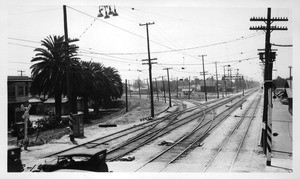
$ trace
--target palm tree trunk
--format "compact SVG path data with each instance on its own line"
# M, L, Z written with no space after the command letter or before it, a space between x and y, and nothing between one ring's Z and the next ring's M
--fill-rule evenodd
M94 103L94 113L97 114L99 113L99 107L100 105L98 100L95 100Z
M61 108L62 104L61 92L56 92L55 95L55 109L57 118L60 122L61 118L62 110Z
M78 95L74 94L74 91L71 96L71 100L70 98L71 102L71 107L72 105L70 113L71 111L73 114L77 114L78 113L77 104L77 96Z
M90 120L88 118L88 113L89 115L88 108L88 96L86 94L83 96L84 110L83 108L84 116L84 122L86 123L90 123Z

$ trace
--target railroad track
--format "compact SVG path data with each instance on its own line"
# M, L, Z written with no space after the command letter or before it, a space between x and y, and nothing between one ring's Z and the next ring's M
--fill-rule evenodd
M236 123L234 127L226 137L213 156L209 162L208 162L203 170L203 172L214 172L218 171L225 172L230 172L236 161L243 145L247 134L254 118L257 110L258 104L259 103L261 99L261 95L257 95L253 101L248 105L245 111L240 118Z
M164 125L170 123L170 119L176 119L176 116L180 115L183 112L190 112L197 109L198 108L194 107L181 111L176 110L172 113L168 114L165 116L161 118L150 120L144 123L130 127L112 134L108 135L80 144L73 147L58 151L59 152L52 153L48 155L44 156L44 158L48 158L51 157L67 152L74 150L83 150L87 148L89 149L91 148L95 148L99 146L103 145L116 139L121 139L119 138L125 137L133 133L141 132L136 136L142 137L140 136L144 136L144 134L149 134L150 131L160 126L166 126ZM127 145L128 144L134 139L130 139L130 141L126 141Z
M176 129L181 127L202 117L205 113L206 112L219 107L241 97L241 95L238 95L231 98L223 100L220 102L211 106L212 107L207 107L199 110L199 107L206 106L202 104L197 104L197 106L192 107L180 112L177 114L175 114L176 118L172 118L172 116L169 118L170 122L165 125L161 126L162 125L155 126L158 128L153 128L153 130L149 130L146 134L142 134L129 140L117 147L107 151L107 160L111 162L116 160L145 145L156 139L165 135L175 130ZM181 117L184 113L187 116L182 117L178 120L180 115ZM216 102L215 100L214 103ZM189 113L192 112L194 113Z
M174 162L181 157L187 154L189 150L193 148L196 144L197 146L205 136L232 113L235 110L242 104L246 101L246 97L241 99L233 105L229 107L229 108L211 119L206 119L204 114L203 118L198 125L189 133L184 136L178 140L171 146L167 148L158 154L141 166L136 169L135 172L140 171L142 172L147 171L155 171L155 172L164 170L167 166ZM219 104L208 108L212 114L214 114L213 109L218 107L221 105ZM231 100L231 99L225 101L227 102ZM221 103L223 105L225 104Z
M73 147L53 153L46 156L43 158L46 158L61 154L68 151L73 150L84 147L85 148L94 148L101 145L114 140L125 136L132 133L140 131L144 132L144 131L148 130L154 126L168 119L168 116L172 114L168 114L168 115L161 118L155 120L151 120L141 124L135 125L133 126L117 132L92 140Z
M182 111L177 111L162 118L149 121L145 123L137 125L109 135L95 139L91 141L57 152L51 154L44 157L50 157L61 154L68 151L75 150L84 150L87 148L95 148L112 141L116 139L122 138L134 133L138 133L137 137L133 137L120 144L113 147L108 151L107 157L108 161L116 160L121 157L133 151L151 141L179 127L187 122L184 123L184 121L191 121L198 117L202 115L204 109L200 110L196 116L192 117L192 114L186 117L186 119L190 118L190 120L177 120L180 115L192 112L200 108L198 107L204 105L199 104L199 105L186 109ZM241 97L238 95L230 99L226 99L221 102L215 106L220 106L231 100Z

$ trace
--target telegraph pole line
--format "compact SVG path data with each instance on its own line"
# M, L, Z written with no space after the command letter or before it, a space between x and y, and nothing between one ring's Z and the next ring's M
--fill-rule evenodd
M149 36L148 26L154 24L154 22L151 23L139 24L141 26L146 26L147 40L148 56L148 63L144 63L149 65L149 77L150 83L149 81L150 85L150 92L151 108L151 116L153 119L154 115L154 107L153 96L152 79L152 64L157 63L157 62L152 63L151 61L154 60L158 60L155 58L156 59L151 59L150 55L150 51ZM145 61L147 60L142 60Z
M157 78L155 78L156 87L157 91L157 99L159 102L159 94L157 82Z
M177 100L179 96L178 94L179 92L179 85L178 76L177 78Z
M233 86L232 81L232 69L231 68L229 69L230 73L230 85L232 93L233 93L233 89L232 84Z
M206 85L205 72L204 61L204 57L208 55L200 55L199 54L199 58L201 56L202 58L203 73L204 81L204 86L205 98L206 103L207 101L207 92Z
M73 112L73 107L71 101L72 97L70 77L69 57L68 50L68 45L69 47L68 40L68 35L67 18L67 14L66 5L63 5L63 9L64 25L64 29L65 43L67 50L65 51L66 55L65 57L67 62L66 68L67 84L67 89L68 105L69 113L72 112Z
M80 41L77 39L71 40L70 41L68 37L67 12L66 5L63 5L63 11L64 29L64 38L65 38L63 43L65 44L65 48L64 51L65 55L65 59L67 62L66 69L67 87L68 106L69 112L76 113L77 113L76 102L76 98L74 98L74 96L72 88L72 84L70 79L72 79L71 77L70 68L70 64L69 47L69 42L73 42Z
M171 94L170 87L169 74L169 69L173 69L171 68L165 68L162 70L167 70L168 86L169 96L169 107L172 107L171 102Z
M189 80L187 81L189 81L188 85L189 85L188 98L189 100L190 98L190 77L189 75Z
M289 76L291 86L289 87L292 88L292 70L291 72L292 66L288 66L289 67L289 71L290 73L289 74L290 78Z
M217 62L215 62L216 74L216 86L217 94L217 98L219 98L219 94L218 81L218 77L217 66Z
M128 96L127 83L127 79L125 79L125 98L126 108L126 112L128 112Z
M266 155L267 153L267 166L271 166L271 158L272 136L272 125L271 127L272 120L271 122L272 102L271 92L272 86L272 66L273 68L272 60L270 57L271 48L270 39L271 32L275 30L287 30L287 27L270 26L275 21L288 21L288 19L286 18L271 18L271 8L267 8L267 18L263 18L263 17L258 18L254 17L250 18L250 21L262 21L266 23L266 26L258 26L250 27L250 30L262 30L266 32L265 45L265 59L264 80L264 98L263 119L264 127L266 127L262 129L262 138L263 150Z
M227 96L226 82L226 75L225 70L225 66L223 66L224 72L224 85L225 95Z
M150 92L148 78L147 80L147 98L150 98L149 95Z
M141 98L140 85L140 78L138 78L138 84L139 94L140 99Z
M236 71L236 92L238 93L239 77L239 72L238 74L239 70L240 69L235 69Z
M131 96L130 83L130 82L128 79L128 85L129 91L128 89L129 93L130 98Z
M166 99L165 88L163 76L161 76L162 78L162 82L164 94L164 100L166 104Z

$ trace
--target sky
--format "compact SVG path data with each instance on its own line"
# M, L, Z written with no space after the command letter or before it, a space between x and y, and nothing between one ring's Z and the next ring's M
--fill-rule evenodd
M139 25L154 21L154 25L149 25L149 33L151 58L157 58L158 64L152 65L152 77L155 78L168 75L164 68L170 68L170 79L190 77L204 79L200 73L203 69L201 55L205 55L204 60L204 66L208 77L216 74L215 62L217 62L217 69L219 77L224 74L224 66L230 65L232 69L232 75L238 73L243 75L248 79L263 81L262 70L258 56L258 49L264 49L265 39L265 33L261 31L249 30L250 26L266 25L262 22L251 22L250 17L266 17L268 4L249 5L249 3L239 3L233 0L228 5L216 0L206 3L199 3L202 1L193 1L165 3L165 1L150 1L127 1L131 3L107 3L117 10L118 16L112 16L108 19L98 18L99 6L108 4L93 1L74 3L67 3L68 31L70 38L79 38L79 42L75 42L79 47L79 56L81 60L99 62L107 66L115 67L119 72L123 81L127 80L132 81L138 78L144 80L149 78L148 65L142 65L142 59L148 59L147 50L146 27ZM21 75L20 69L24 75L30 76L31 72L30 67L33 63L29 62L35 55L34 48L41 47L40 41L50 35L64 35L63 16L62 4L52 3L32 3L37 1L30 3L12 3L7 6L7 19L6 23L7 31L7 55L6 60L7 64L6 75ZM276 4L272 9L272 17L287 17L289 22L274 22L273 25L288 26L288 31L272 31L271 36L271 44L293 45L293 12L290 4ZM289 77L289 66L293 66L293 47L272 47L277 49L277 56L274 65L273 77L281 76L285 78Z

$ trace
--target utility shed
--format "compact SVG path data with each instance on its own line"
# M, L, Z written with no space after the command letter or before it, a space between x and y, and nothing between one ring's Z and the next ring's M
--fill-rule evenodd
M287 83L285 87L286 87L285 90L287 96L288 102L289 107L288 107L290 114L293 114L293 94L292 83L292 79L288 80L287 79Z

